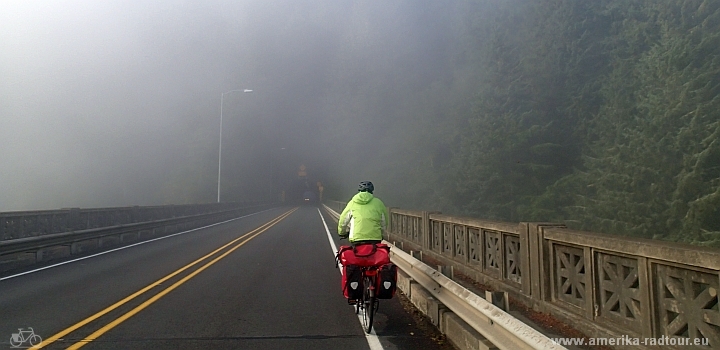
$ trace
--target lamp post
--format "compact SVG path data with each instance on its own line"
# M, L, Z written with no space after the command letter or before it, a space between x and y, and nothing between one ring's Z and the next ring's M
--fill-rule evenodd
M272 178L271 193L271 200L276 201L284 202L284 165L284 161L286 153L286 147L281 147L276 153L274 161Z
M230 90L221 94L220 115L220 126L219 149L218 176L217 187L217 202L220 203L220 198L221 176L221 162L222 158L221 154L222 150L222 140L223 118L223 107L224 95L229 93L241 91L245 93L250 93L254 91L250 89L233 89L235 90Z

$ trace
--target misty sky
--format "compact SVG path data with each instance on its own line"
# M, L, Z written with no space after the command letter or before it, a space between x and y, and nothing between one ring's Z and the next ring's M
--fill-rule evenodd
M694 137L712 139L703 124L664 120L666 104L714 111L714 99L699 108L681 92L655 98L661 91L683 91L695 85L711 89L696 98L715 93L703 80L716 71L715 62L706 57L718 32L711 20L718 10L708 2L673 2L657 5L642 1L420 0L368 1L336 0L1 0L0 13L0 211L201 203L216 202L221 93L252 88L253 93L233 92L225 95L223 113L222 201L256 201L273 199L294 180L300 163L307 166L310 179L323 181L329 199L350 199L359 181L374 181L377 195L389 205L514 221L519 218L597 222L601 230L606 221L624 220L620 214L605 215L605 209L633 202L615 193L666 192L650 205L681 205L665 210L681 221L694 216L675 210L705 197L707 208L689 227L716 232L715 208L714 166L701 171L689 160L709 157L711 146L694 145L657 136L652 132L676 132L683 141L695 127ZM633 161L615 152L651 152L639 146L656 139L680 147L669 152L685 157L673 167L654 172L655 179L636 182ZM680 63L692 58L703 65L668 76L657 64L677 55L677 47L685 47ZM638 202L635 224L650 232L645 223L658 221ZM584 213L576 212L603 192L612 200ZM705 187L682 184L706 170ZM614 136L618 120L638 129ZM634 87L665 86L673 89L647 93ZM588 185L608 180L602 191ZM710 112L697 118L715 118ZM641 163L655 158L641 156Z
M73 1L4 1L0 2L0 158L0 211L163 203L157 191L174 173L199 164L192 156L202 157L207 174L216 174L219 121L220 94L227 90L248 88L256 90L251 94L226 94L224 136L232 138L242 116L245 128L253 127L259 143L249 146L255 149L288 147L291 152L303 152L303 140L318 127L309 121L321 100L322 79L338 39L346 40L362 30L362 23L348 23L346 14L353 10L352 3L345 1ZM288 130L308 130L303 138L285 134Z

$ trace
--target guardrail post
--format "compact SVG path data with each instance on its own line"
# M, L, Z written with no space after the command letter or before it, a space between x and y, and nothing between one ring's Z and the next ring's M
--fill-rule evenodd
M410 254L411 256L416 259L422 261L423 252L421 251L412 251L411 249Z
M448 310L446 306L436 299L432 297L429 297L427 306L428 316L433 324L440 329L442 320L443 314Z
M454 266L451 265L449 266L438 265L437 268L438 271L442 274L451 279L455 278L454 277Z
M489 302L506 312L509 311L509 300L507 292L501 292L485 291L485 299Z
M414 280L401 270L398 270L398 275L397 288L401 290L409 300L411 293L411 284L416 283Z

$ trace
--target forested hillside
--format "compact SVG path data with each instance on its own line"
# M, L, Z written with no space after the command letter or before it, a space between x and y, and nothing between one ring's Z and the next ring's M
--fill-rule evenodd
M396 5L398 12L379 19L357 10L354 21L368 23L340 46L327 93L324 115L332 135L325 141L336 146L331 173L347 181L329 185L331 192L344 199L355 180L368 178L380 184L378 192L390 205L431 210L489 219L561 222L579 229L720 245L720 1L700 0L529 0L424 2L413 7ZM381 58L370 54L381 50Z

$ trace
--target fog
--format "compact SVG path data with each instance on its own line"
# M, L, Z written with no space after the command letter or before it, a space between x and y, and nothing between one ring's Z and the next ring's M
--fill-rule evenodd
M720 245L720 83L720 45L720 3L695 0L648 1L644 0L476 0L464 1L402 0L381 2L340 0L200 1L5 1L0 7L0 211L109 206L208 203L217 201L221 102L222 97L221 201L264 201L280 199L284 189L289 200L322 181L326 199L348 200L360 181L374 181L377 195L391 206L497 220L559 222L578 229L672 239ZM307 179L298 179L299 166L307 167Z
M283 161L282 171L293 172L300 163L308 163L316 174L328 157L317 153L334 151L319 137L323 131L319 116L329 72L337 58L337 46L357 34L348 19L356 6L348 1L87 1L4 1L0 3L0 146L0 211L78 207L93 207L215 201L216 193L221 93L235 89L253 89L252 93L226 93L223 108L223 190L227 192L227 200L265 200L257 193L240 193L247 189L268 188L269 183L253 183L269 176L268 159Z

